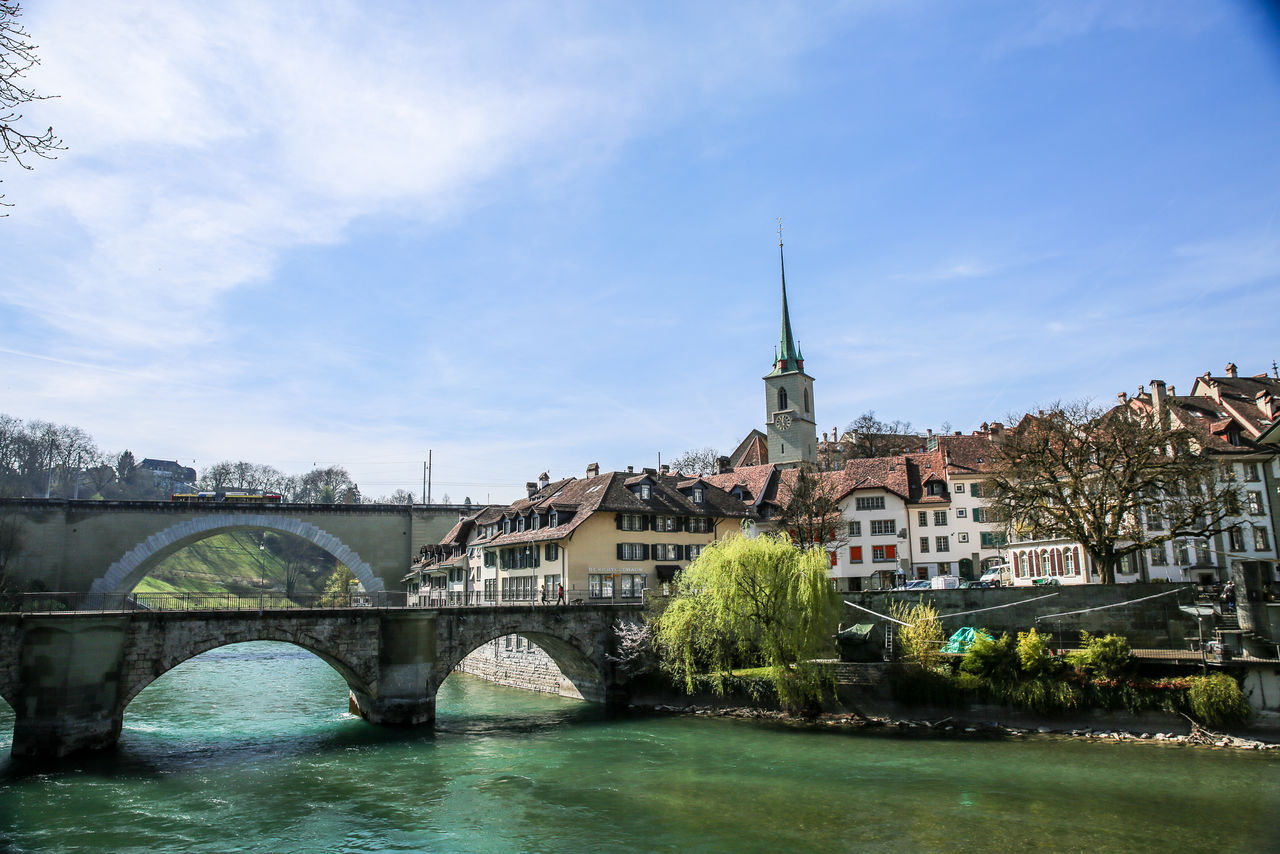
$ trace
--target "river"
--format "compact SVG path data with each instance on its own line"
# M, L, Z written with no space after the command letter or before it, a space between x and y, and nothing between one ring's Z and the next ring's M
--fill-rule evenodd
M1280 852L1280 758L1275 753L1228 752L1145 743L1098 743L1048 738L1009 742L938 741L800 731L744 721L678 717L607 717L588 704L496 686L456 673L441 686L435 732L374 727L346 714L346 684L320 659L289 645L256 642L217 649L174 669L139 695L126 712L120 745L114 752L37 770L8 758L13 713L0 712L0 848L3 852L779 852Z

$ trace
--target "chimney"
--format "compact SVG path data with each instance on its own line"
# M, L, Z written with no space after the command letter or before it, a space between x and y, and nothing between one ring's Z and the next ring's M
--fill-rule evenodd
M597 462L589 463L586 469L586 477L594 477L599 475L600 471L599 463Z
M653 476L657 474L657 469L646 467L642 469L642 473Z
M630 473L634 473L634 466L628 464L627 468L627 472Z
M1163 424L1166 405L1166 383L1162 380L1154 379L1150 381L1151 388L1152 408L1154 418L1157 424Z
M668 475L670 472L670 468L669 464L662 464L660 467L660 471L662 475Z
M527 497L532 498L537 491L537 484L534 482L526 482Z
M926 436L928 437L932 437L933 433L932 429L927 427L926 432Z
M1173 398L1171 397L1176 397L1176 388L1172 385L1168 385L1168 397Z
M1229 362L1225 368L1225 373L1228 378L1237 378L1238 374L1238 369L1235 363Z
M1259 410L1269 419L1274 419L1277 417L1278 407L1276 406L1274 397L1268 392L1264 390L1257 393L1255 397L1255 403Z
M1004 427L1001 422L991 422L989 429L990 438L994 440L1000 438L1003 432Z
M716 462L718 475L728 473L731 469L729 456L717 456Z
M549 484L549 473L545 472L539 475L538 481L539 489L546 488Z

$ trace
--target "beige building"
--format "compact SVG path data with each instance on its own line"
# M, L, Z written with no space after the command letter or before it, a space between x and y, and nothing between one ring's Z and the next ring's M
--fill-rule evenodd
M442 543L431 546L404 580L419 605L556 602L562 586L566 602L638 601L644 589L668 582L711 542L740 532L753 513L745 503L705 479L653 470L600 473L594 463L583 477L551 481L545 474L535 483L528 483L528 496L504 508L489 508L459 522Z

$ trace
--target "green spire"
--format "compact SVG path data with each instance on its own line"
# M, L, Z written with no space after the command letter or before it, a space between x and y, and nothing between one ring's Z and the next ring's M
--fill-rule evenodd
M782 296L782 316L780 342L779 348L776 354L773 374L803 370L803 357L795 342L790 323L785 281L785 263L783 253L783 243L781 239L781 220L779 220L779 241Z

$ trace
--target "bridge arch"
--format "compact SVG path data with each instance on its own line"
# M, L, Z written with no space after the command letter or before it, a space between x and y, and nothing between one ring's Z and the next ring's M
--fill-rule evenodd
M314 544L348 567L365 591L380 592L386 590L383 581L375 575L371 567L352 549L336 537L314 525L294 518L254 513L212 513L179 522L147 538L109 566L105 574L92 582L90 593L128 593L145 577L150 568L164 558L192 544L215 534L237 530L268 530L297 536Z
M376 680L376 673L367 673L356 663L347 661L331 652L322 639L283 630L278 627L262 626L260 630L231 638L210 635L196 640L177 649L167 650L163 656L130 669L119 698L119 710L122 714L138 694L174 668L206 652L220 648L254 641L277 641L301 648L315 655L335 670L344 680L352 691L367 695L371 693Z

